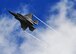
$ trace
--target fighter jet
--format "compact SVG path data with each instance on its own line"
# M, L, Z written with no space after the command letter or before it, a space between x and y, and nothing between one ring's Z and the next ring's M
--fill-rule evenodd
M9 13L13 15L16 19L20 21L21 25L21 27L23 30L27 30L25 29L29 27L30 32L31 31L34 31L35 30L34 25L39 23L38 22L37 20L32 20L32 14L31 13L24 15L19 14L21 13L14 13L10 11L8 11Z

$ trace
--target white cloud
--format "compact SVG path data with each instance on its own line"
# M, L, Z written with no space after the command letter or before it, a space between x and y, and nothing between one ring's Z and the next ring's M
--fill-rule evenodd
M47 43L49 43L47 48L42 50L46 51L45 52L45 54L75 54L76 52L75 48L76 46L75 47L76 43L75 45L76 41L75 38L76 40L76 33L75 35L76 27L71 21L70 22L67 16L68 7L70 8L69 4L67 7L67 4L70 2L68 1L69 2L62 1L55 6L57 8L53 10L53 11L57 9L58 9L59 13L60 14L54 15L53 14L54 17L52 18L56 19L52 21L56 24L54 25L58 26L55 32L54 30L53 33L51 30L51 33L49 29L43 32L43 36L45 34L44 38L42 39L46 40ZM72 8L70 9L69 10L69 11L72 10L75 12L76 10ZM52 20L49 20L48 23L50 24ZM74 14L76 13L71 13ZM71 3L71 5L72 5L72 4ZM70 16L71 16L71 15L70 14ZM54 21L55 21L56 22L54 22Z

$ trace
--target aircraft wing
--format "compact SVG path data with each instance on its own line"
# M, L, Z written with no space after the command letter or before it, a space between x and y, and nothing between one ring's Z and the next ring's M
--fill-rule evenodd
M30 13L31 14L23 15L26 17L32 19L32 14Z
M20 21L21 25L21 28L24 30L28 27L26 23L23 22L25 21Z

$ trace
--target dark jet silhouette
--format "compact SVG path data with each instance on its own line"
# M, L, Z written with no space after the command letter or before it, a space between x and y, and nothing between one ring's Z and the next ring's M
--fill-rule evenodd
M32 18L32 14L31 13L29 14L24 15L24 16L18 13L14 13L10 11L8 12L13 15L16 19L20 21L21 25L21 27L24 31L28 26L30 31L34 31L35 30L34 25L34 24L38 24L38 21L37 20L33 21Z

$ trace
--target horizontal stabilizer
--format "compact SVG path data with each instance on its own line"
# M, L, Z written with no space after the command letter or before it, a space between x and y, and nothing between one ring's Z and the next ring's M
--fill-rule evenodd
M36 20L35 19L34 24L38 24L38 21Z

